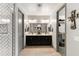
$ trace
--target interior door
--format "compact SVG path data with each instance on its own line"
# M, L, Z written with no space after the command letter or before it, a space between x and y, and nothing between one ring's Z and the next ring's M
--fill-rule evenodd
M19 51L20 52L24 47L24 17L23 13L19 10L18 11L18 38L19 42L18 40L19 44L18 42L19 48L18 47Z

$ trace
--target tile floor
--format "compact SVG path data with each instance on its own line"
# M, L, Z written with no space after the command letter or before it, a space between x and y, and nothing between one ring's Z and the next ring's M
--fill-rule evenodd
M36 47L32 46L28 46L30 47L27 47L21 51L20 55L23 56L61 56L61 54L57 52L56 51L56 50L49 46L41 46L37 47L36 45Z

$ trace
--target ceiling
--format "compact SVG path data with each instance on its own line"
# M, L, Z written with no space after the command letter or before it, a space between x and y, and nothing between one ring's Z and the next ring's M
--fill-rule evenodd
M27 15L48 15L53 14L53 16L56 12L64 3L18 3L17 6ZM41 6L38 6L39 5Z
M65 3L40 3L41 6L39 8L39 5L38 7L39 3L17 3L17 5L20 9L25 15L25 20L24 18L25 23L28 23L28 16L32 15L43 16L50 16L50 20L49 18L51 24L53 21L53 25L56 21L56 13L59 8L61 8L61 6Z

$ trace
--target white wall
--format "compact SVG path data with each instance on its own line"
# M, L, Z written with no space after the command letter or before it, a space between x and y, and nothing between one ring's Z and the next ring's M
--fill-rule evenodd
M56 20L57 22L56 17L56 11L54 14L54 17L52 16L53 12L50 16L50 25L51 23L53 28L52 39L52 43L55 50L56 48Z
M53 34L52 38L53 37L52 39L53 41L53 45L54 49L56 49L56 19L54 19L55 21L52 22L53 30L52 36Z
M79 57L79 19L76 19L76 23L77 27L75 30L73 30L70 28L71 22L67 19L67 23L66 21L67 25L67 29L66 27L67 33L67 35L66 44L67 42L66 47L66 51L68 52L66 52L68 56L77 56L78 55ZM79 4L75 3L77 4L71 3L73 4L67 4L67 18L71 15L70 14L71 11L76 9L78 13L79 9Z

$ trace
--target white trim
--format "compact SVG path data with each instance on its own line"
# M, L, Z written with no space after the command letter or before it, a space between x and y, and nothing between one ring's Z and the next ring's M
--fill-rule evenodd
M15 3L15 29L16 27L15 32L15 56L16 56L20 55L18 53L18 11L17 13L18 9L16 5Z

